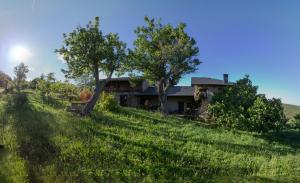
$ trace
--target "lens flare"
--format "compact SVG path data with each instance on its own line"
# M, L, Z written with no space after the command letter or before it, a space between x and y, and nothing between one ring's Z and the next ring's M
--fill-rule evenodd
M28 60L32 55L31 53L26 47L22 46L16 46L12 48L10 52L10 55L14 62L15 61L20 62L24 62L28 61Z

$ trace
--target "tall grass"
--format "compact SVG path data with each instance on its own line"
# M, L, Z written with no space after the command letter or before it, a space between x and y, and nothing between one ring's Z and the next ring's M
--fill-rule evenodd
M38 97L31 96L29 104L20 109L8 108L4 101L0 102L2 113L1 119L5 118L4 143L5 149L0 151L0 180L7 182L277 182L300 182L300 132L296 130L289 130L276 134L259 134L205 127L198 122L175 117L163 117L158 114L137 109L123 108L117 113L107 112L96 112L90 117L80 118L67 113L60 104L42 104Z

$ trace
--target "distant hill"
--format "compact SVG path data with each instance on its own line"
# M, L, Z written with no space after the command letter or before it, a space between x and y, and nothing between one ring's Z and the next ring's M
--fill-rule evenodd
M285 113L288 118L291 119L298 113L300 113L300 106L293 105L287 104L283 104Z

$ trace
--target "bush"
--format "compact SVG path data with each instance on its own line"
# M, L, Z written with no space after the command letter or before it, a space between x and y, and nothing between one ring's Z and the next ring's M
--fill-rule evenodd
M115 95L113 94L103 92L101 95L100 99L97 103L96 107L95 107L97 111L112 111L114 112L119 110L119 106L118 102L115 98Z
M85 88L80 92L79 96L80 100L84 102L89 100L92 96L93 94L90 90L90 89Z
M282 104L279 99L273 99L269 100L263 95L258 95L257 92L258 86L253 86L251 81L247 75L246 77L238 81L233 85L226 88L222 91L218 93L214 96L212 101L209 107L209 112L210 116L218 125L230 128L249 131L266 132L270 130L278 130L283 128L286 124L287 120L284 114Z
M294 120L292 120L291 125L290 123L291 127L295 128L299 128L300 130L300 113L299 113L294 116Z
M286 124L287 120L283 111L282 102L278 99L273 99L269 100L264 96L258 96L254 102L253 106L248 110L250 116L249 121L249 127L251 131L257 131L266 132L273 129L275 130L279 130L283 128Z

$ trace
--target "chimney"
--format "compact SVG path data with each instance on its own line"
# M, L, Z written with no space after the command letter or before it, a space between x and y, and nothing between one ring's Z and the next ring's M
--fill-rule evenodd
M229 81L229 75L227 74L223 74L223 79L225 84L226 82L226 85Z

